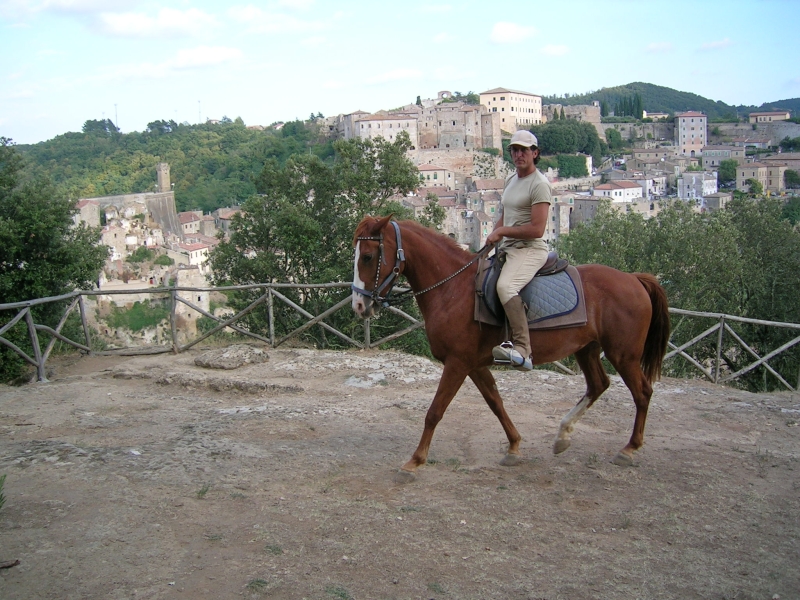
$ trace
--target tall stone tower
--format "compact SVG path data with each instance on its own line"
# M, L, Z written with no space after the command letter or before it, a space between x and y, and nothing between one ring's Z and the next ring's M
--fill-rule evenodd
M169 164L165 162L157 163L157 174L158 192L162 193L171 191L170 172Z

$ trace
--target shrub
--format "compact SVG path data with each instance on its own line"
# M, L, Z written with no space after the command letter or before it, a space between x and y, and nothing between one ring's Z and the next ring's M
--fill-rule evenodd
M166 254L160 254L154 261L154 265L170 266L174 264L174 260Z
M131 253L127 259L127 262L136 263L140 263L148 261L153 259L155 255L154 251L150 250L144 246L140 246L132 253Z

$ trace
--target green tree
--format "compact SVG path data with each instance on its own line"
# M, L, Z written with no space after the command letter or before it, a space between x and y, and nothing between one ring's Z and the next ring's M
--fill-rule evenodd
M763 185L757 180L753 178L750 178L745 181L745 183L748 187L750 194L754 196L759 196L763 194Z
M230 240L219 244L209 257L215 275L215 284L242 284L264 282L320 283L349 280L352 276L352 233L363 215L396 213L403 208L390 197L396 194L405 194L418 187L417 168L405 157L411 143L407 134L401 133L392 144L381 138L373 140L339 140L334 145L336 153L334 162L330 165L314 155L302 154L292 157L282 166L275 159L267 161L255 183L260 195L250 197L242 206L243 211L234 217ZM287 290L289 297L316 315L327 307L331 292L324 290L310 290L301 295ZM289 331L300 323L295 311L287 310L278 314L281 330ZM254 331L264 331L268 322L265 314L256 310L248 316L248 324ZM254 299L252 294L242 293L231 301L232 307L241 308ZM321 327L313 341L323 345L331 344ZM339 315L346 325L355 327L350 315Z
M800 220L800 198L795 197L789 199L782 209L782 218L788 221L794 227Z
M800 174L795 170L787 169L784 174L784 182L786 187L791 189L795 189L800 188Z
M621 135L618 130L613 128L609 128L605 130L606 137L608 146L610 151L616 151L624 147L625 144Z
M23 171L23 160L9 139L0 138L0 297L5 304L64 294L79 288L90 289L96 281L108 253L108 248L99 244L99 230L75 224L72 217L75 212L74 201L57 197L51 184L43 177L29 177ZM23 371L23 365L16 355L2 349L0 353L0 380L15 377ZM35 307L34 312L37 319L52 326L57 323L63 304L51 303ZM27 332L16 326L7 334L22 347L27 344Z
M566 120L565 113L563 106L562 105L560 112L559 120Z
M725 184L735 182L738 164L737 160L731 159L720 161L718 173L718 182L721 184Z
M420 98L419 94L416 98L416 100L415 104L418 106L422 106L421 96Z
M431 228L441 231L446 215L446 211L439 203L439 198L435 193L429 192L426 197L427 204L423 210L423 213L418 221L425 226Z
M579 155L569 155L563 154L558 156L558 161L559 177L564 178L571 178L588 176L587 162L585 156Z

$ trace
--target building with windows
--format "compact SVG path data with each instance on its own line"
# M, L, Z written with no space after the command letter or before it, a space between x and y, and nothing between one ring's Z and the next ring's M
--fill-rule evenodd
M724 160L736 160L739 165L744 164L746 157L744 147L721 145L710 145L702 148L702 166L707 170L718 169L720 164Z
M674 128L675 142L679 153L692 157L700 156L703 148L707 143L707 116L701 112L689 111L690 112L677 113L675 117L675 130Z
M500 127L503 131L514 132L519 129L528 129L531 125L542 124L542 97L528 92L521 91L504 88L494 88L480 94L480 102L491 113L500 115Z
M749 123L769 123L777 121L784 121L790 119L791 115L790 111L773 111L769 112L754 112L749 114Z
M709 196L718 192L717 178L718 172L694 171L684 171L677 180L677 189L679 198L685 200L700 200L704 197Z
M610 199L612 203L617 203L630 202L643 197L643 189L641 185L632 181L620 180L614 180L594 187L592 191L592 196L602 198L606 198Z
M788 168L785 163L769 162L771 163L750 163L737 167L736 188L738 191L750 192L750 186L747 182L751 179L758 181L761 185L764 192L777 193L782 193L785 189L785 172Z

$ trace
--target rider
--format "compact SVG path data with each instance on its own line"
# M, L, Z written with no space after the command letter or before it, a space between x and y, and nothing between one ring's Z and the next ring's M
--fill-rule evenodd
M506 259L497 283L497 291L504 308L511 331L511 340L493 348L493 358L502 364L510 364L518 370L532 370L530 339L526 307L519 293L545 263L548 253L548 246L542 238L546 230L551 202L551 188L547 178L535 167L541 157L536 136L528 130L518 130L512 137L508 148L517 171L506 179L500 207L500 216L493 230L487 238L487 244L497 244L498 255L505 253Z

